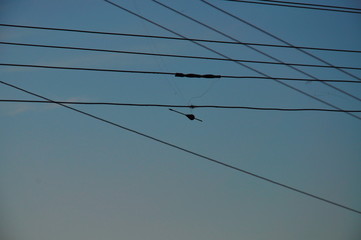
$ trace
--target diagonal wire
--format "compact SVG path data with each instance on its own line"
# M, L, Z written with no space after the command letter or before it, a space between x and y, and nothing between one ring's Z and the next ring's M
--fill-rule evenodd
M168 6L156 0L151 0L161 6L165 7L165 8L174 12L188 19L201 25L230 39L237 42L241 42L239 40L225 33L210 26L191 17L185 14L180 12L175 9ZM268 54L263 51L259 50L256 48L251 46L245 45L246 46L251 49L278 62L283 64L298 72L299 72L313 79L317 79L316 77L304 71L297 68L290 64L286 63L279 59ZM358 97L328 83L324 82L322 83L344 94L361 102L361 98ZM333 68L340 69L332 65L331 67Z
M234 166L204 155L195 152L179 146L175 144L156 138L146 134L105 119L100 117L78 109L52 100L48 98L32 92L9 83L0 80L0 83L31 95L59 105L68 109L79 113L86 116L97 120L114 126L124 130L141 136L168 146L198 157L217 164L243 173L254 177L259 179L292 191L297 192L301 194L336 206L353 212L361 215L361 211L352 208L318 196L290 186L256 174L251 172Z

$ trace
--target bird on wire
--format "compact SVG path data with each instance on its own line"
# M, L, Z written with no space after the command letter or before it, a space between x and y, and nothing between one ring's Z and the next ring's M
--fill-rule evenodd
M169 110L185 116L190 120L196 120L202 122L204 122L200 119L196 118L194 114L186 114L173 109L169 108Z

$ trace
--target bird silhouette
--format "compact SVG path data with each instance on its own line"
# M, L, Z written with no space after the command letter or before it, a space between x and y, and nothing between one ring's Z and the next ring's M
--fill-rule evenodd
M186 116L191 120L195 120L196 119L194 115L192 114L185 114L185 116Z
M204 122L200 119L196 118L194 114L186 114L173 109L169 108L169 110L185 116L190 120L196 120L202 122Z

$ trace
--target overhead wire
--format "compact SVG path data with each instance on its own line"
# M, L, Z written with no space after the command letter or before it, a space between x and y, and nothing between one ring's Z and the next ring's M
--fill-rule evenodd
M295 2L286 1L274 0L257 0L259 1L266 2L270 2L287 3L297 5L315 6L329 8L346 9L352 10L356 10L361 11L361 9L359 8L355 8L343 6L330 5L318 4L313 3Z
M241 79L264 79L273 80L273 78L261 76L247 76L225 75L203 74L188 73L170 72L155 71L133 70L118 69L100 68L73 67L46 65L23 64L7 63L1 63L0 61L0 66L10 67L41 68L47 69L68 70L90 71L101 72L125 73L134 74L144 74L167 75L173 75L174 77L197 78L218 78ZM315 82L328 82L349 83L353 83L360 84L361 82L357 81L349 80L336 80L338 79L332 80L318 79L318 80L303 78L295 78L277 77L277 79L285 81L295 81L310 82L308 81Z
M59 101L57 100L51 101L31 100L13 99L0 99L0 102L9 103L38 103L51 104L55 102L57 103L73 105L92 105L115 106L140 107L151 107L170 108L168 107L177 108L187 108L194 109L198 108L219 109L234 109L249 110L270 111L293 112L302 112L306 111L319 112L333 112L337 113L346 112L352 112L356 113L361 112L361 110L339 110L335 109L313 108L290 108L268 107L262 107L240 106L213 105L186 105L164 104L138 103L131 103L109 102L100 102L78 101Z
M257 4L266 5L277 6L293 8L309 9L314 10L328 11L335 12L350 13L357 14L361 14L361 9L355 8L343 7L327 5L314 4L300 3L284 1L278 1L266 0L268 1L262 0L253 1L247 0L223 0L226 1L236 2L243 3Z
M18 90L53 103L86 116L97 120L111 125L124 130L157 142L182 151L192 155L231 169L241 172L245 174L281 187L301 194L333 205L353 212L361 215L361 211L335 202L327 199L307 192L299 189L265 177L223 162L210 157L206 156L185 148L181 147L177 145L160 139L130 128L124 126L114 122L78 109L52 100L48 98L20 87L14 85L0 80L0 83L7 86Z
M342 109L328 102L310 94L295 87L286 83L285 83L278 79L273 77L245 64L239 62L235 62L235 63L251 70L265 77L270 78L278 83L287 87L317 101L325 104L339 110L343 110ZM187 38L186 37L166 27L151 20L132 11L120 5L115 3L108 0L103 0L106 2L124 11L129 13L150 23L161 28L178 36L183 38ZM230 57L204 45L195 41L189 40L190 41L195 44L216 54L225 58L231 59L230 58ZM351 113L345 113L357 119L361 120L361 118L358 116Z
M217 29L206 24L175 9L167 5L156 0L151 0L154 2L159 5L188 19L209 29L222 35L223 36L235 41L242 42L237 39ZM295 67L295 66L288 64L283 61L252 46L244 45L247 47L261 54L287 66L292 69L309 77L313 79L317 79L317 77L306 72L305 71ZM340 92L356 100L361 102L361 98L350 93L337 87L332 85L332 84L325 82L321 82L325 85L334 89L335 90ZM340 70L347 73L346 71L336 67L325 61L322 61L326 64L332 67L333 68ZM361 81L361 79L357 77L355 77L356 79ZM207 1L203 0L200 1L207 3ZM353 76L354 75L348 74L349 75Z
M93 34L107 35L118 36L132 37L147 38L153 38L171 40L187 41L192 40L192 41L213 43L226 44L240 45L245 44L253 46L273 47L280 48L297 48L309 50L326 51L330 51L350 53L361 53L361 50L344 49L328 48L313 47L305 46L293 46L273 44L260 43L242 42L243 43L231 41L212 40L208 39L188 38L173 37L154 35L134 34L114 32L110 32L87 30L75 29L63 28L45 27L24 25L6 24L1 24L0 22L0 26L5 27L19 28L32 29L42 30L59 31L71 32Z
M226 61L236 61L241 62L261 64L282 65L286 65L307 67L326 68L334 68L327 65L307 64L301 63L278 62L262 61L256 60L236 59L232 58L232 59L219 58L199 56L172 54L157 53L141 52L132 51L116 50L107 49L91 48L80 47L68 46L52 45L40 44L34 44L13 42L5 41L0 41L0 44L7 45L29 47L49 48L56 49L79 50L84 51L103 52L123 54L145 55L152 56L172 57L176 58L199 59L205 60ZM347 69L357 70L361 70L361 67L342 66L338 66L338 68Z

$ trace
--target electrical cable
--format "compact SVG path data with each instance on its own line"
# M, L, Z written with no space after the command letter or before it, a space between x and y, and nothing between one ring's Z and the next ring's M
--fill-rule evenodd
M251 70L265 77L266 77L270 78L278 83L296 91L315 100L325 104L333 108L340 110L342 110L342 109L326 101L319 98L299 89L281 81L281 80L272 77L267 74L266 74L247 65L239 62L235 62L235 63ZM172 30L153 21L130 10L112 2L108 0L103 0L106 2L128 13L144 20L152 24L161 28L178 36L179 37L186 38L186 37ZM193 43L218 55L229 59L229 57L219 52L200 43L190 40ZM351 113L345 113L359 120L361 120L361 117L358 116Z
M170 108L168 107L177 108L188 108L192 109L199 108L222 109L238 109L249 110L272 111L280 111L299 112L303 111L324 112L338 112L336 113L345 112L352 112L356 113L361 112L361 110L341 110L333 109L311 108L286 108L264 107L237 106L208 105L185 105L163 104L136 103L130 103L108 102L100 102L78 101L48 101L30 100L8 99L0 99L0 102L15 103L54 103L54 102L63 104L78 105L93 105L116 106L141 107L153 107Z
M272 80L274 79L269 77L255 76L244 76L220 75L206 74L202 74L186 73L188 74L181 73L169 72L153 71L131 70L114 69L96 68L74 67L56 66L44 65L22 64L4 63L0 63L0 66L15 67L39 68L49 69L66 70L94 71L101 72L123 73L138 74L145 74L168 75L172 75L176 77L195 78L219 78L242 79L267 79ZM361 82L357 81L349 80L322 80L318 79L318 80L302 78L289 78L277 77L277 79L285 81L295 81L310 82L308 81L315 82L327 82L350 83L355 83L360 84Z
M342 7L326 5L314 4L300 3L281 1L276 1L266 0L268 1L261 0L257 0L262 2L251 1L247 0L224 0L227 1L243 3L259 4L264 5L279 6L283 7L298 8L315 10L319 10L337 12L350 13L361 14L361 9L355 8ZM331 9L333 8L338 8L336 9Z
M108 35L119 36L132 37L149 38L153 38L171 40L189 41L190 40L200 42L216 43L225 44L245 44L255 46L271 47L282 48L297 48L310 50L325 51L330 51L350 53L361 53L361 50L342 49L330 48L311 47L303 46L295 46L281 45L273 44L259 43L241 42L243 43L229 41L213 40L189 38L170 37L153 35L131 34L115 32L110 32L98 31L84 30L76 29L62 28L44 27L24 25L4 24L0 24L0 26L7 27L20 28L24 28L41 30L60 31L71 32L82 33L93 34Z
M240 42L239 40L227 34L208 25L189 16L156 0L151 0L161 6L178 14L209 29L222 35L234 41L236 41ZM266 53L254 47L246 45L249 48L261 54L274 60L287 66L292 69L309 77L313 79L317 79L318 78L304 71L297 68L292 65L286 63L281 60ZM332 84L325 82L321 82L325 85L348 96L361 102L361 98L358 97L350 93L332 85ZM347 73L346 71L336 67L324 61L327 65L331 66L336 69L341 70ZM356 78L361 81L361 79L357 77L354 78ZM201 0L202 2L206 2L205 0ZM349 75L353 76L354 75L348 74Z
M19 67L39 68L51 69L68 70L74 70L89 71L108 72L127 73L133 73L152 74L167 75L171 75L171 73L164 72L150 71L144 71L130 70L110 69L93 68L73 67L63 67L55 66L39 65L21 64L1 63L0 62L0 66Z
M310 3L296 2L285 1L273 0L258 0L256 1L267 2L272 2L286 4L300 5L309 6L313 6L327 8L334 8L344 10L350 10L361 11L361 9L359 8L355 8L342 6L328 5Z
M259 0L257 1L270 2L287 3L297 5L315 6L320 7L330 8L345 9L361 11L361 9L359 8L354 8L342 6L328 5L317 4L311 3L313 4L308 3L294 2L287 1L273 0Z
M101 52L116 53L126 54L143 55L153 56L172 57L178 58L199 59L205 60L228 61L234 61L252 63L261 64L284 65L289 66L287 65L296 66L308 67L325 68L333 68L333 67L326 65L307 64L299 63L287 63L281 62L259 61L255 60L235 59L229 59L198 56L183 55L171 54L156 53L140 52L131 51L113 50L108 49L88 48L81 47L65 46L53 45L35 44L10 42L0 41L0 44L16 46L49 48L56 49L78 50L87 51ZM347 69L357 70L361 70L361 67L342 66L338 66L338 68Z
M146 134L105 119L81 110L66 105L52 100L48 98L27 90L6 82L0 80L0 83L31 95L45 100L79 113L86 116L97 120L114 126L127 131L146 138L160 143L198 157L217 164L243 173L256 178L287 189L318 200L325 202L344 209L348 210L361 215L361 211L352 208L318 196L288 185L279 182L256 174L251 172L234 166L204 155L200 154L177 145Z

